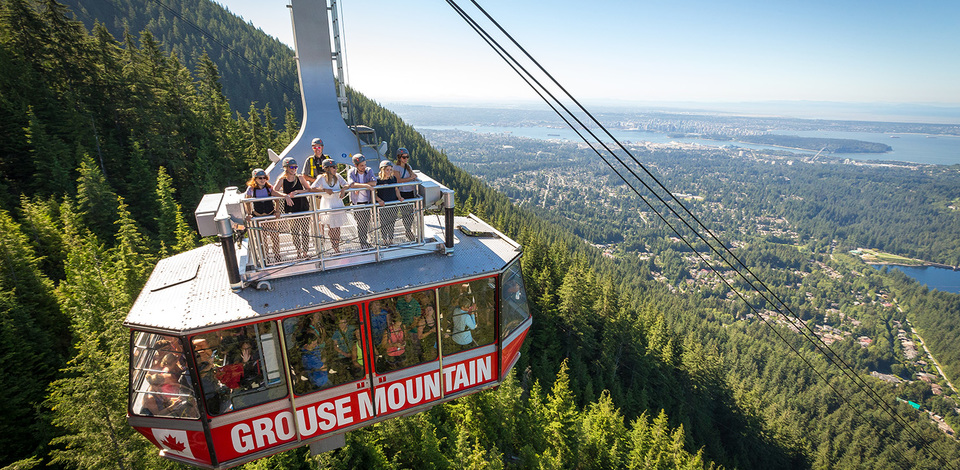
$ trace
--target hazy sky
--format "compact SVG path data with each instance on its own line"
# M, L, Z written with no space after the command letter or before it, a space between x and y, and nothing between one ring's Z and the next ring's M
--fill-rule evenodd
M578 98L597 103L630 102L724 102L789 100L960 105L960 1L847 1L843 0L792 2L733 0L724 2L694 0L658 1L594 0L586 3L561 0L477 0L496 19ZM532 101L538 99L443 0L392 1L342 0L349 84L380 102L479 102ZM217 0L235 13L289 44L293 44L287 0ZM467 0L457 2L477 19L481 16Z

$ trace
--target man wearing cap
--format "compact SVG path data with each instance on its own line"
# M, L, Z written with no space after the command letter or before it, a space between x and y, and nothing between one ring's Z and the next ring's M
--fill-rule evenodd
M347 171L347 180L350 185L364 185L375 186L377 180L375 172L366 166L364 155L358 153L354 155L352 159L354 167ZM373 211L360 211L354 213L357 223L359 241L363 249L368 249L370 245L367 239L369 231L370 218ZM350 200L353 205L370 204L373 202L372 191L367 190L363 191L355 191L350 193Z
M313 154L306 160L301 174L305 177L304 178L312 184L315 182L316 178L322 175L323 171L321 167L323 160L330 158L328 155L323 154L324 145L322 139L318 138L314 138L312 141L312 146Z

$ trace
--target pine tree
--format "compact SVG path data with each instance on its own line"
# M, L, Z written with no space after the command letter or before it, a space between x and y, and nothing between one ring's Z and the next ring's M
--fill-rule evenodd
M34 453L44 447L52 434L49 421L38 405L43 399L48 382L53 379L62 365L69 345L69 333L64 328L65 322L56 303L51 282L40 272L34 252L20 228L6 211L0 210L0 230L5 234L0 239L0 386L4 392L4 398L0 403L0 465L5 465Z
M113 262L113 274L119 282L120 290L126 294L120 300L126 304L132 305L152 268L155 260L146 247L146 243L122 198L118 197L117 213L119 217L116 223L119 227L116 236L116 248L112 254Z
M78 194L79 212L84 224L101 240L108 240L114 232L116 195L109 185L100 169L89 155L84 155L79 168L79 174L77 190Z
M123 201L119 197L120 228L116 235L118 248L107 250L83 228L71 228L66 232L70 240L65 270L67 276L57 289L61 308L70 317L77 353L67 366L65 377L51 384L47 404L54 413L54 422L64 433L51 442L59 447L51 453L55 463L77 468L132 469L166 466L157 459L155 448L126 424L128 366L127 362L129 334L121 324L142 282L145 269L143 243L130 220ZM72 211L69 206L61 211L70 219Z
M618 468L623 467L626 450L627 430L620 412L615 407L609 393L605 390L600 396L599 400L589 405L582 419L583 435L582 442L577 454L579 461L578 467L586 469L593 468L597 469Z
M21 194L20 206L22 222L22 229L38 257L38 265L41 271L49 278L56 280L64 279L63 264L65 259L64 240L62 230L59 224L59 206L54 199L43 199L36 197L29 199Z
M580 431L580 417L574 401L573 392L569 389L568 361L564 360L561 365L555 381L545 405L544 410L547 421L544 432L547 448L541 461L541 468L568 468L574 465L575 459L574 453L579 445L578 438Z
M156 200L159 207L155 219L159 241L166 247L171 248L177 244L177 215L179 212L174 196L175 189L173 187L171 178L166 172L165 168L160 166L157 175L157 185L155 190Z
M25 185L19 190L32 194L68 194L72 188L70 173L75 164L70 149L57 137L50 136L46 131L44 126L31 107L27 112L29 123L22 133L30 147L29 157L21 163L33 167L33 177L24 180ZM34 187L31 183L38 183Z

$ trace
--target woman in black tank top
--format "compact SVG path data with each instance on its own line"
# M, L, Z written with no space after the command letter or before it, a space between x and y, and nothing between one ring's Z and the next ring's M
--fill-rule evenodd
M283 160L284 173L279 177L274 186L282 189L283 193L292 197L287 199L284 204L284 213L290 214L309 210L309 204L306 197L295 197L298 195L310 192L308 188L309 184L305 181L303 175L296 174L298 166L294 158L288 157ZM288 218L289 223L287 227L297 252L297 259L303 259L308 257L310 248L309 242L310 234L308 219L304 217Z

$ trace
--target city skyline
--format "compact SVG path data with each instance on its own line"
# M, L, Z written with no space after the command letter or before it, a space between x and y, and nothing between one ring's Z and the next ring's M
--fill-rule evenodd
M823 102L890 104L922 104L929 108L960 108L960 3L939 1L914 4L880 1L861 7L821 1L793 4L772 4L742 0L729 3L695 2L644 4L602 0L585 5L568 1L527 1L487 0L480 4L578 98L597 104L666 103ZM445 2L381 2L349 0L341 2L349 85L380 102L441 103L534 103L537 97ZM286 0L218 0L221 4L287 44L293 43ZM458 2L477 20L482 16L469 2Z

